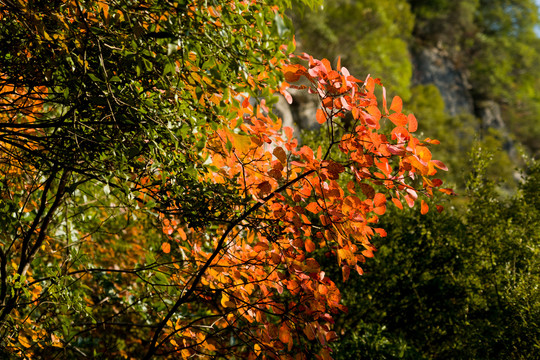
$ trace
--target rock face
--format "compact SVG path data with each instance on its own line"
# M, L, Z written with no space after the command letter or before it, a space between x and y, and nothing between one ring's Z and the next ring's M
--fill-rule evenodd
M500 105L492 100L485 100L475 102L476 108L476 115L481 121L481 133L484 133L490 129L495 129L503 136L503 148L509 155L513 159L517 158L517 151L514 143L509 134L508 130L502 117Z
M318 107L319 101L316 95L308 94L307 91L303 91L292 89L288 89L289 92L292 96L293 100L292 104L289 105L284 98L280 95L278 103L274 106L274 110L278 116L280 116L283 120L283 125L292 127L298 129L314 130L320 128L320 126L316 120L316 112Z
M424 48L413 53L413 84L420 84L424 85L431 84L435 85L438 89L444 101L446 112L450 115L457 115L465 113L470 114L474 114L474 104L473 99L470 93L470 86L464 73L457 69L446 52L437 48Z
M414 67L413 78L413 84L432 84L437 87L445 104L445 110L451 116L463 114L470 114L476 116L480 121L478 130L481 137L491 129L496 129L502 138L503 149L507 152L510 158L516 158L517 152L514 143L511 138L504 122L499 104L492 100L486 100L474 99L470 91L471 87L467 79L465 72L457 68L451 60L449 55L445 51L438 48L424 48L413 53L413 63Z

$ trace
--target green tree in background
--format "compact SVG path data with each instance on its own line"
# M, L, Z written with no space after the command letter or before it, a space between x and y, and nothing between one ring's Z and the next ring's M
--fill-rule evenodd
M403 83L403 74L382 69L385 55L348 56L359 63L368 58L375 62L360 66L388 83L397 82L411 91L406 108L423 120L418 129L442 141L436 151L451 170L443 179L448 186L456 186L459 195L448 203L442 217L436 219L411 212L382 220L388 231L388 237L378 240L376 257L367 260L365 275L347 285L343 294L348 313L337 319L336 330L344 339L335 345L335 356L339 359L540 359L540 336L538 321L540 317L539 228L540 215L538 206L539 166L534 162L527 164L508 152L507 135L501 131L484 127L475 113L452 116L446 113L444 101L438 88L432 84L412 84L409 78ZM390 18L397 24L408 23L395 38L407 44L405 54L396 61L409 68L413 54L425 48L433 48L451 60L452 65L466 77L471 85L470 94L478 109L485 102L492 101L500 106L505 127L516 148L529 156L537 156L540 148L539 40L533 29L539 24L537 8L533 0L484 1L466 0L409 0L401 19L392 18L394 8L386 2L353 1L343 2L343 9L329 3L324 5L334 10L326 13L322 10L293 18L301 27L296 30L298 45L306 51L314 49L333 59L350 51L377 31L395 34L396 25L377 26L377 19ZM342 26L340 19L350 16L357 18L357 26ZM317 33L317 41L304 41L304 34ZM318 141L318 134L305 135L308 144ZM516 168L524 169L522 182L516 182ZM366 18L362 16L376 8L376 14ZM396 50L382 47L389 55ZM335 51L334 44L346 45ZM371 24L370 29L363 29L364 24Z
M413 213L405 213L386 219L385 225L389 230L388 237L377 242L378 252L372 261L368 261L366 273L343 293L349 312L337 321L336 331L342 334L344 340L336 345L337 359L357 358L362 359L530 359L540 357L540 290L537 285L540 280L540 238L537 230L540 225L540 210L538 206L539 164L532 165L518 194L506 200L500 200L493 183L485 180L483 173L488 160L480 156L477 175L469 181L471 200L464 213L450 210L436 219Z
M351 72L362 74L368 74L388 80L389 93L396 93L406 100L410 97L409 87L412 74L412 68L409 58L407 45L411 38L414 19L407 2L403 0L396 1L388 0L377 1L373 0L361 0L357 1L343 0L336 1L325 1L321 7L315 7L313 11L301 7L294 9L293 19L300 48L320 57L324 57L336 61L338 56Z

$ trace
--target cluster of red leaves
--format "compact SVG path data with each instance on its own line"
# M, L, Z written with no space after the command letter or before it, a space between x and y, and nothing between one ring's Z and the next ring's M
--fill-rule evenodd
M281 92L291 100L285 89L289 86L304 89L319 96L321 107L317 112L317 121L330 127L330 148L314 150L306 146L299 147L292 130L271 119L264 101L255 106L247 99L236 106L237 118L245 120L237 127L237 120L223 122L208 142L205 155L215 170L202 180L226 184L236 189L247 200L232 216L231 225L222 229L224 234L210 239L198 236L194 230L179 231L185 245L178 245L199 264L193 271L206 266L197 295L204 301L210 301L219 293L219 302L213 310L217 318L212 325L218 328L242 328L236 335L251 346L246 350L249 360L259 357L287 359L291 358L304 359L309 357L305 351L305 344L317 341L321 346L316 358L331 359L328 343L338 337L332 330L332 314L344 309L340 302L340 293L334 282L327 277L315 257L335 255L342 269L343 279L347 281L351 269L363 274L360 264L373 255L374 248L370 241L373 236L385 236L386 232L377 226L379 216L384 215L389 200L401 210L403 201L412 208L421 192L430 198L443 181L433 178L438 169L447 170L443 163L433 159L428 146L438 141L427 139L422 141L411 135L418 128L415 116L402 114L402 100L395 96L388 110L383 87L383 104L380 110L374 87L381 82L370 77L361 82L339 65L335 71L328 60L318 61L304 54L300 58L309 62L309 68L299 64L287 64L282 68L288 84L308 80L308 85L283 85ZM199 346L218 352L223 345L213 336L182 325L179 320L170 330L180 337L187 356ZM335 140L333 131L349 113L352 117L352 131ZM335 144L344 155L345 161L332 158L330 149ZM394 128L387 134L381 132L381 124L387 118ZM428 205L421 200L421 213L427 213ZM174 232L168 222L167 233ZM191 276L182 283L188 284Z

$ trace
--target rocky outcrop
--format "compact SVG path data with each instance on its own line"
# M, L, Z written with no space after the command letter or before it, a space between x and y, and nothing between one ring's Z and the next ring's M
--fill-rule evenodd
M503 150L505 150L511 158L517 158L517 151L514 143L509 134L509 132L502 117L501 109L499 104L492 100L485 100L475 102L476 110L476 115L480 120L480 130L482 134L486 133L490 129L495 129L502 137Z
M445 104L445 110L449 115L470 114L474 114L474 104L473 99L470 93L470 86L464 72L457 69L446 52L438 48L424 48L413 52L412 56L413 68L413 84L420 84L424 85L431 84L435 85L438 89Z
M452 116L463 114L469 114L473 115L479 119L479 135L483 136L491 129L496 130L501 138L504 149L512 159L517 156L517 151L504 122L499 104L492 100L482 100L474 99L470 91L471 87L468 81L467 76L465 71L456 67L454 63L446 52L438 48L424 48L413 52L413 59L414 68L413 77L413 83L426 85L431 84L435 85L438 89L445 104L446 113Z
M274 110L278 116L280 116L283 120L283 125L292 127L296 129L303 129L312 130L320 128L320 126L316 120L316 112L319 104L319 100L317 96L300 90L290 89L288 91L292 96L293 100L292 104L289 105L284 98L280 95L278 103L274 106Z

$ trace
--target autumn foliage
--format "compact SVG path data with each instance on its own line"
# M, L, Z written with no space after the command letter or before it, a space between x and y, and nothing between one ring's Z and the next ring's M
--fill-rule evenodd
M287 57L292 45L269 48L264 36L282 37L286 26L277 8L246 1L224 1L218 6L168 9L165 15L156 4L131 9L137 14L141 55L127 50L133 44L123 31L131 14L116 3L97 2L83 10L77 2L66 2L64 12L57 14L57 33L50 35L42 26L34 34L50 47L32 49L64 55L69 46L75 46L73 68L89 82L62 94L54 79L66 87L69 71L60 70L33 80L44 84L39 93L12 72L3 73L2 111L0 127L2 199L10 199L10 208L2 214L9 233L1 239L3 349L19 356L41 356L54 347L61 353L81 356L91 349L125 358L162 356L216 358L331 359L329 343L339 337L332 329L333 314L346 310L340 303L340 291L321 266L321 259L332 259L340 264L344 281L352 271L362 275L362 263L375 254L371 239L387 233L376 225L388 206L413 207L421 196L432 197L443 182L433 176L446 166L432 157L430 149L437 140L415 138L417 119L403 112L401 99L395 96L388 107L384 88L378 78L357 79L338 63L334 70L327 59L317 60L307 55ZM292 102L288 87L307 91L321 101L316 117L330 145L313 148L300 145L300 140L272 114L271 95L279 93ZM233 36L249 34L249 56L236 63L228 47L216 44L214 58L195 44L208 40L206 33L222 34L224 26ZM161 38L171 36L166 28L169 17L200 24L205 30L193 35L193 50ZM246 22L243 29L228 25L231 19ZM94 73L84 61L94 61L100 70ZM428 212L427 202L420 200L420 212ZM122 41L122 47L106 42L111 39ZM155 40L150 50L145 48L149 37ZM65 29L74 37L66 41ZM262 55L273 55L259 63ZM126 63L116 64L118 55ZM375 93L382 92L382 104Z

